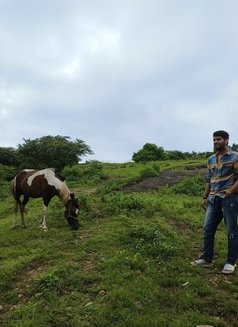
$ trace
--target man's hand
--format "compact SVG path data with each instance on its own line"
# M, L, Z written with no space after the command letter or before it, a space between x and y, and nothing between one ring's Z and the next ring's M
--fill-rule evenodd
M230 197L233 193L231 190L227 189L225 193L225 198Z
M203 198L202 204L202 208L205 210L206 210L208 203L208 199L207 198Z

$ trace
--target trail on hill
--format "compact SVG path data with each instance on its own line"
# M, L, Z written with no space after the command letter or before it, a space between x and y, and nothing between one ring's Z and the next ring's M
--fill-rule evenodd
M129 193L134 192L145 192L153 190L157 190L161 187L166 186L170 186L178 183L185 179L198 175L205 176L207 170L205 165L200 165L202 166L190 166L183 170L168 170L164 171L157 177L150 177L146 178L142 181L136 184L125 186L122 191Z

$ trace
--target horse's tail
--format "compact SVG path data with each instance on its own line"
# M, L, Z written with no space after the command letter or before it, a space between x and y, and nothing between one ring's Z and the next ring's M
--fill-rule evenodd
M12 179L10 187L11 193L15 201L15 206L14 210L15 214L16 214L18 210L19 204L16 198L16 175L13 180Z
M14 228L16 226L17 214L19 206L19 204L17 200L16 199L16 175L13 180L12 180L10 185L10 189L12 196L14 199L15 200L14 213L13 225L12 227Z
M14 178L11 182L10 188L12 196L13 196L15 200L16 198L16 177L14 177Z

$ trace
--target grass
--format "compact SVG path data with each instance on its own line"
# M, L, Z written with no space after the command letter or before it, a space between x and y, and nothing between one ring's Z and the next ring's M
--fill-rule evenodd
M209 325L219 327L238 327L238 277L236 272L231 276L223 276L220 272L226 256L226 238L224 226L220 225L216 239L216 258L214 266L211 270L193 266L189 263L202 247L202 228L204 213L200 207L200 194L194 195L183 194L183 183L177 188L167 187L155 192L125 194L119 191L111 191L111 185L118 186L140 176L140 165L124 164L110 164L105 164L106 180L97 181L94 185L73 181L72 185L76 188L81 201L80 230L72 233L63 217L63 208L57 198L53 199L49 206L48 233L38 229L38 220L41 210L41 200L31 200L28 205L27 228L11 229L13 215L11 209L12 199L8 196L0 202L0 243L2 251L0 257L0 325L4 327L80 327L95 326L191 327L199 325ZM176 162L160 164L162 170L166 167L176 169ZM177 163L178 169L183 169L182 161Z

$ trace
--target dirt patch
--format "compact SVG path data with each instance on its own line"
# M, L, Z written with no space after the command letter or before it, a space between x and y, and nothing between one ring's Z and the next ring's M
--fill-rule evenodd
M207 170L205 165L200 165L202 166L194 166L186 167L186 169L182 170L168 170L164 171L157 177L150 177L146 178L142 181L136 184L131 185L123 187L123 191L128 193L135 192L145 192L153 190L157 190L162 187L165 186L171 186L176 184L188 178L198 175L205 176Z
M27 288L31 285L32 281L37 275L46 270L49 269L49 266L43 266L37 263L33 264L35 265L30 265L19 274L16 278L12 280L12 290L14 290L17 295L17 303L13 304L8 304L0 305L0 320L2 315L6 314L5 313L10 311L19 309L27 300L28 302ZM4 303L4 301L0 296L0 303ZM38 294L36 294L37 298Z

